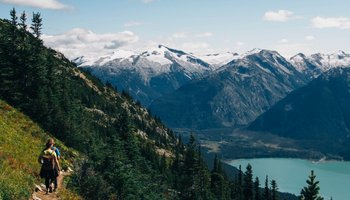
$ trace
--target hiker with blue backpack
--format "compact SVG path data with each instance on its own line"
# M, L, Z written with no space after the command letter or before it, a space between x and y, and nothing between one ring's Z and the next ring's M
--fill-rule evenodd
M42 164L40 172L40 176L41 178L45 178L46 194L56 191L57 187L57 177L59 176L60 166L58 160L58 154L60 154L59 150L53 146L55 144L53 139L49 139L46 144L44 149L41 153L39 157L39 162ZM54 184L54 188L52 191L52 185L51 187L52 182Z

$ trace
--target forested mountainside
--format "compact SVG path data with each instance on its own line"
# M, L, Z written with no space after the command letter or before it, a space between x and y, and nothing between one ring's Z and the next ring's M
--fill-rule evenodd
M75 172L68 186L72 190L78 193L85 199L233 199L244 196L242 188L252 186L252 172L248 172L248 177L244 183L242 174L238 182L229 182L221 168L220 161L216 160L213 170L209 171L200 154L200 147L192 136L186 146L168 129L131 99L127 93L118 94L110 85L106 86L88 74L81 71L72 63L61 54L51 49L44 47L40 39L41 19L39 14L34 14L31 25L32 33L27 32L26 16L23 12L18 23L15 10L11 10L12 20L0 20L0 62L1 66L0 77L0 97L27 115L42 127L45 131L49 132L70 147L75 148L81 155L75 159ZM26 199L28 188L26 194L19 197ZM12 196L7 199L18 199ZM30 156L28 162L33 163ZM6 146L6 149L14 148ZM9 192L15 189L9 188ZM0 149L1 154L5 151ZM39 142L33 144L39 145Z
M154 199L161 198L167 187L171 188L171 182L166 177L166 173L161 173L162 168L168 168L166 161L174 156L175 147L179 142L172 133L161 124L150 116L146 110L135 104L127 94L122 95L117 93L110 87L102 85L99 81L93 79L89 74L83 73L73 64L61 54L51 49L45 48L39 38L40 32L32 34L26 31L27 27L24 14L22 14L19 24L13 16L12 21L0 20L0 54L1 72L0 76L1 84L0 97L25 113L47 131L63 141L67 145L74 148L88 156L88 159L83 160L76 174L77 178L83 178L73 182L83 196L89 199L106 199L115 196L126 198L132 197ZM34 27L34 21L31 27Z
M283 137L298 139L302 145L335 156L346 159L350 159L350 150L348 146L349 142L350 112L350 108L348 103L350 99L349 87L350 83L350 68L334 68L324 73L307 85L291 93L285 98L279 102L268 111L260 116L250 125L249 129L257 131L273 133Z

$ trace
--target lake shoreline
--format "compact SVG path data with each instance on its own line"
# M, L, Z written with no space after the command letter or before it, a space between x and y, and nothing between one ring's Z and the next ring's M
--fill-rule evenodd
M339 200L350 200L350 192L347 187L349 185L350 175L350 161L328 160L326 158L319 160L314 160L298 158L256 158L254 159L244 159L224 160L225 163L236 168L241 165L243 171L245 171L245 167L248 163L252 165L254 177L259 177L261 183L268 174L269 180L276 180L281 192L284 192L296 195L300 195L301 189L306 185L306 181L312 169L315 172L317 181L320 181L321 195L327 200L331 198Z
M317 163L334 162L350 162L350 160L338 159L333 158L335 157L327 157L325 156L321 158L316 159L314 158L296 157L276 157L273 156L269 157L253 157L241 158L227 159L223 159L222 162L225 162L226 164L230 164L228 163L239 160L257 159L271 159L269 158L278 159L292 159L301 160L305 160L309 161L313 163Z

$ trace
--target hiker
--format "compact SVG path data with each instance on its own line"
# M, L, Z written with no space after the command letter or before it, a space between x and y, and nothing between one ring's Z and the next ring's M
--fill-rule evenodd
M54 139L50 138L48 141L48 142L53 144L52 148L50 149L54 150L57 156L57 159L60 160L60 153L59 149L55 146L54 147L55 144Z
M51 184L54 183L55 185L54 191L56 191L57 187L57 178L59 174L60 168L56 153L52 148L55 142L51 139L49 139L46 144L45 148L41 153L39 157L39 162L42 163L41 169L40 172L40 176L41 178L45 178L46 194L48 194L48 192L52 192L52 188Z
M48 141L48 143L52 143L53 145L51 149L52 150L54 150L56 154L58 162L60 159L60 153L59 149L55 146L54 146L55 144L54 139L50 138ZM58 178L55 178L53 183L54 185L54 190L55 192L58 186L57 179Z

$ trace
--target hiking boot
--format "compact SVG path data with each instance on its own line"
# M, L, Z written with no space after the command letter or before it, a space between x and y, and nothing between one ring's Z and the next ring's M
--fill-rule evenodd
M50 185L49 190L49 192L52 193L52 187Z
M56 192L57 188L55 188L54 187L53 192Z

